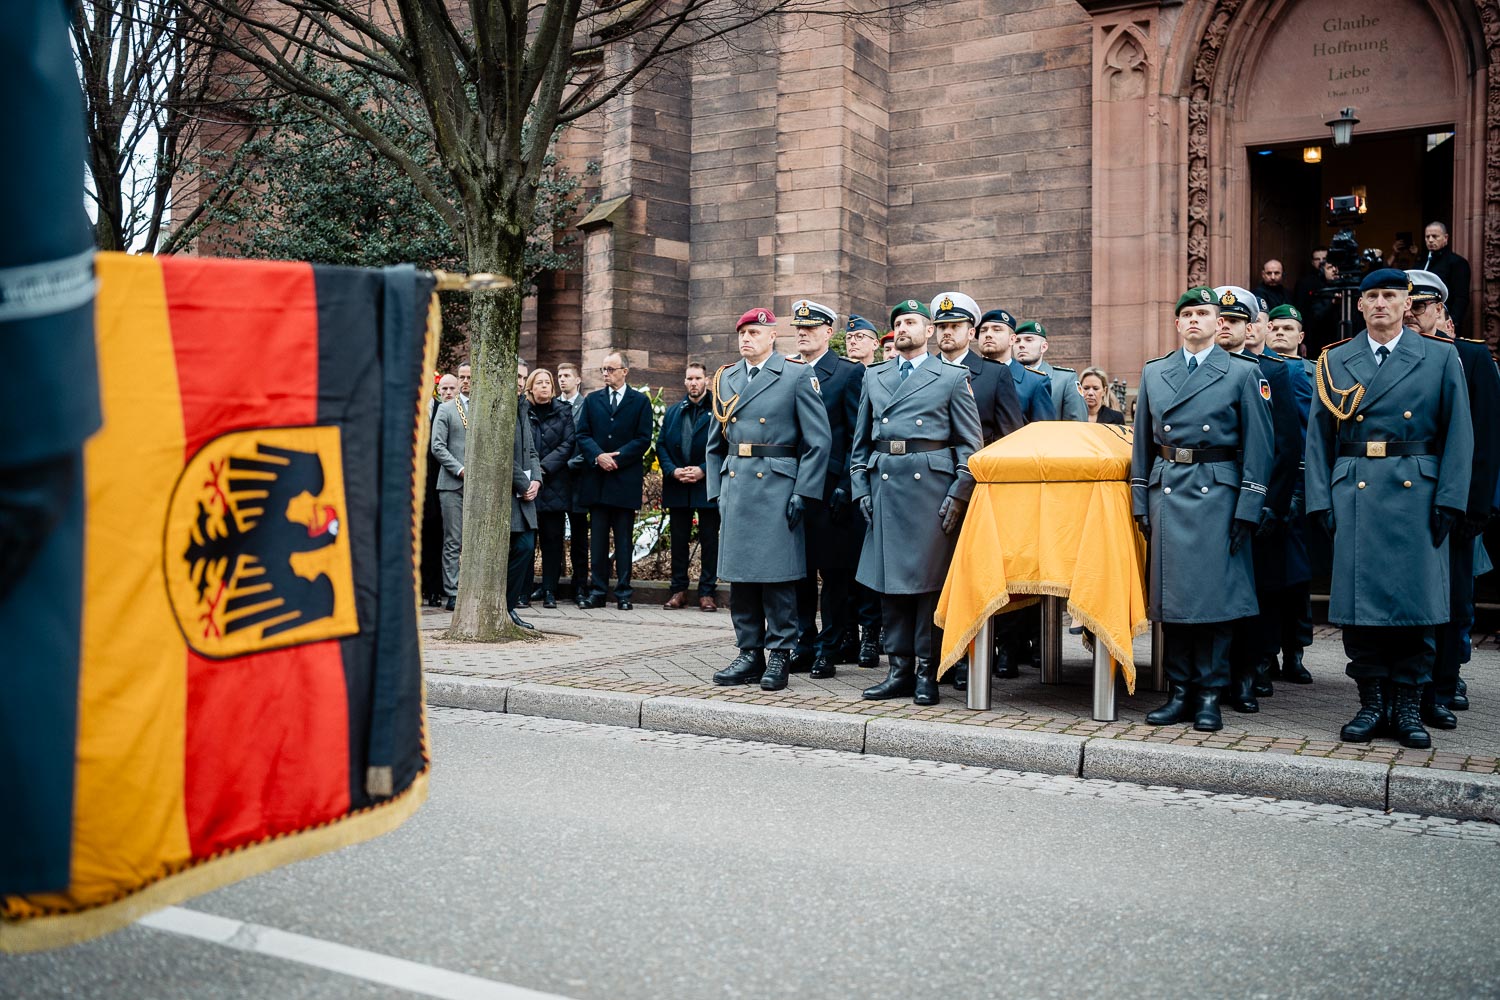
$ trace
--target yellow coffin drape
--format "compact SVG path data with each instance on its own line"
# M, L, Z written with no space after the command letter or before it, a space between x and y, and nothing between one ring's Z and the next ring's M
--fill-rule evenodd
M958 662L988 616L1025 606L1014 599L1032 594L1067 597L1069 614L1098 637L1120 665L1130 692L1135 690L1132 638L1146 631L1145 549L1131 516L1129 480L1131 433L1126 427L1063 421L1035 422L974 454L969 466L977 482L934 619L944 629L941 672Z

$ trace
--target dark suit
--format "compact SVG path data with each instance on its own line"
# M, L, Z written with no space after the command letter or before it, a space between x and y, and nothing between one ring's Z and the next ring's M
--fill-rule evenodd
M1013 356L1009 362L1000 362L1010 369L1020 405L1024 423L1053 419L1054 407L1051 396L1051 382L1047 375L1029 369Z
M810 367L827 415L831 436L822 501L806 504L804 535L808 573L797 585L798 654L811 650L818 655L834 656L847 623L847 600L864 539L864 526L852 504L848 455L864 377L864 366L827 351ZM820 605L818 580L822 576L821 606L822 628L818 629L817 614Z
M610 406L611 393L607 385L586 397L578 429L578 444L586 465L581 498L590 510L591 528L592 596L601 602L607 594L611 555L610 540L613 535L617 579L615 589L616 601L627 602L632 598L633 522L642 502L644 474L643 457L651 444L652 412L649 399L642 392L626 386L615 409ZM598 456L615 451L616 470L606 471L597 464Z
M1121 411L1105 406L1101 406L1097 416L1096 424L1109 424L1122 425L1126 422L1123 414Z
M1028 422L1024 414L1017 386L1013 378L1007 379L1000 363L986 359L971 348L965 355L953 363L967 366L971 372L970 383L981 420L981 430L984 444L988 444L1020 428Z
M1451 246L1437 251L1429 251L1425 254L1422 269L1432 272L1442 279L1448 290L1448 296L1445 303L1447 311L1453 320L1455 328L1461 336L1466 332L1465 322L1468 312L1469 289L1471 278L1471 268L1467 259L1452 251Z
M1461 665L1469 659L1468 635L1474 620L1474 544L1466 538L1480 529L1491 512L1500 468L1500 376L1488 349L1482 342L1462 339L1454 340L1466 383L1474 438L1472 475L1466 508L1467 530L1459 530L1460 540L1449 543L1451 618L1436 628L1437 653L1433 671L1432 697L1437 704L1450 705L1456 692Z
M657 440L657 452L662 474L662 505L668 512L670 526L672 569L671 593L686 592L690 582L688 573L693 518L697 514L701 568L698 592L700 597L713 595L717 586L719 515L716 502L708 500L706 477L693 483L684 483L673 477L678 467L696 467L706 472L706 449L709 433L717 427L712 416L712 395L706 391L697 404L685 399L667 410Z

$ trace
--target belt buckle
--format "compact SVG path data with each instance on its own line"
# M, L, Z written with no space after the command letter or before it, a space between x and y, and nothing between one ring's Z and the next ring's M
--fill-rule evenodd
M1173 461L1177 463L1191 464L1193 460L1193 456L1192 449L1184 448L1175 448Z
M738 443L738 457L753 457L753 445L749 443Z
M1387 442L1383 441L1366 441L1366 457L1373 458L1382 458L1387 457Z
M906 441L902 440L900 441L894 441L890 442L890 453L893 455L906 455Z

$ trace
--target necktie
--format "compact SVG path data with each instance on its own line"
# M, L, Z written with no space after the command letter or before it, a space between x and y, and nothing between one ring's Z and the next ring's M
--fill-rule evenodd
M1190 375L1194 372L1199 365L1198 357L1194 356L1189 358L1187 369Z
M748 373L748 380L752 380L757 376L760 369L759 366L750 366Z
M914 367L911 361L909 359L903 361L900 367L900 380L903 381L910 375Z
M1384 346L1380 346L1376 351L1377 361L1378 365L1383 365L1384 361L1388 358L1390 351L1388 347Z
M610 399L610 407L611 413L615 412L618 406L619 400L619 394L618 390L611 390Z

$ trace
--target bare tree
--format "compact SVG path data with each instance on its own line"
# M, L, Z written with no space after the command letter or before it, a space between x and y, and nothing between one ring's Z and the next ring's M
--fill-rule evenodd
M561 127L595 111L674 56L779 13L848 15L846 6L831 10L825 0L195 0L205 11L228 20L216 40L279 89L301 101L309 113L364 139L401 167L459 236L471 269L512 277L516 287L476 298L471 322L475 395L469 426L463 533L465 541L457 608L449 636L486 641L512 632L504 601L511 492L511 457L516 414L513 392L524 283L525 247L550 142ZM456 194L450 201L406 151L379 131L365 106L355 106L322 84L312 67L325 60L343 63L375 88L392 83L412 86L421 94L428 129Z
M232 110L212 100L215 51L208 35L187 28L217 20L211 11L187 17L188 0L73 0L71 32L86 104L90 197L96 206L96 241L100 249L170 253L181 249L235 187L233 183L194 186L186 171L204 125Z

